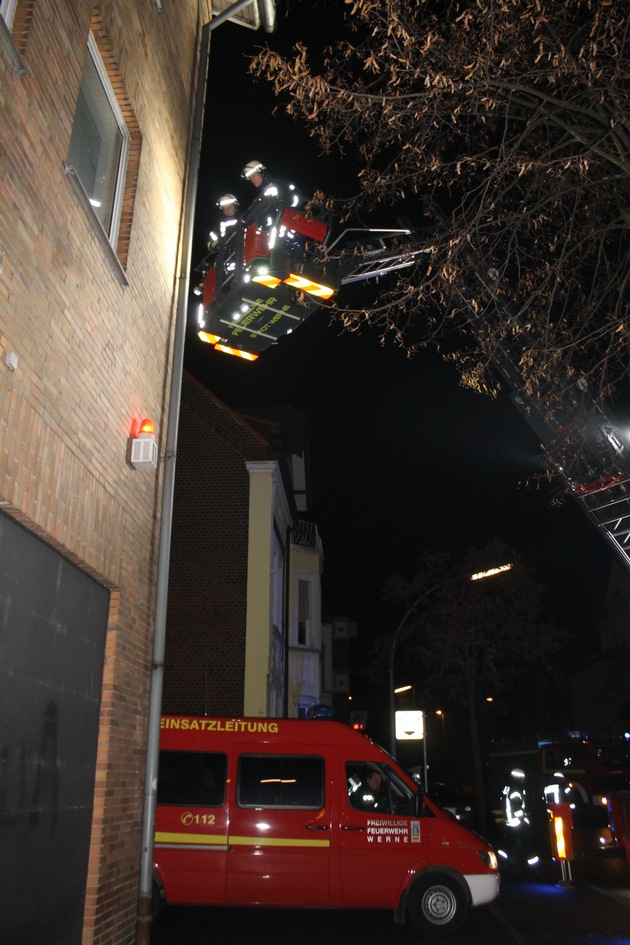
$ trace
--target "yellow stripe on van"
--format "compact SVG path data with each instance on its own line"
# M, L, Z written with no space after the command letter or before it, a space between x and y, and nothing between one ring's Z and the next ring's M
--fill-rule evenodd
M250 837L230 836L229 841L229 845L234 846L247 846L251 845L264 846L315 848L329 847L331 842L327 839L295 839L272 837Z
M207 845L226 845L228 839L226 835L195 834L187 833L163 832L155 832L155 843L184 844Z
M271 837L256 837L234 836L219 835L165 832L155 832L155 844L161 844L211 846L224 846L228 845L235 846L263 846L317 848L327 848L331 845L329 839L298 839Z

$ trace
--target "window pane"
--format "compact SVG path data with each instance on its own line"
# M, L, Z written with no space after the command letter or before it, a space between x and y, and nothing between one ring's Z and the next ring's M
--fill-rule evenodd
M281 756L265 755L259 756L243 755L239 760L239 774L237 794L239 807L248 807L322 809L324 801L324 761L322 757L308 756Z
M308 630L310 619L310 585L309 581L300 579L298 582L298 628L297 641L298 645L306 646L308 642Z
M0 15L5 21L8 28L11 29L17 0L0 0Z
M70 144L68 163L74 167L96 213L106 231L110 233L123 141L123 134L90 52L86 60L77 103Z
M173 751L162 751L160 754L157 804L174 804L172 805L215 807L222 806L225 800L227 757L220 753Z
M372 811L402 815L413 815L416 807L415 794L388 765L369 762L348 762L346 768L348 798L351 806L359 810Z

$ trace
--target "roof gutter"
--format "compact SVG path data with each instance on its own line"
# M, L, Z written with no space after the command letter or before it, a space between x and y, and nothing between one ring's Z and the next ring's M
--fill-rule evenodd
M142 827L138 910L136 930L136 945L150 945L155 812L157 803L157 787L165 647L167 606L176 457L190 283L190 275L201 149L203 122L211 32L253 0L236 0L232 5L204 25L202 29L190 146L182 241L181 266L178 290L169 404L164 455L164 465L156 587L156 594L149 708L147 728L147 746ZM267 33L275 31L275 0L254 0L258 4L261 22Z

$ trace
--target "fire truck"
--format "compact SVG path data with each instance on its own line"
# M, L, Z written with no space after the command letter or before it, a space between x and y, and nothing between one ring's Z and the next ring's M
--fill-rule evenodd
M266 349L290 333L337 294L343 286L376 278L411 265L423 250L410 229L346 228L336 235L330 216L324 213L317 219L279 199L269 207L251 209L216 244L198 267L204 280L198 289L202 296L197 315L197 337L218 351L253 361Z
M591 737L583 733L571 732L556 736L498 740L493 743L488 759L487 772L487 786L494 803L493 813L496 825L495 847L500 856L515 865L536 867L549 852L549 809L551 805L568 804L571 810L573 848L576 856L598 854L625 855L611 827L609 795L630 790L630 739L623 737Z

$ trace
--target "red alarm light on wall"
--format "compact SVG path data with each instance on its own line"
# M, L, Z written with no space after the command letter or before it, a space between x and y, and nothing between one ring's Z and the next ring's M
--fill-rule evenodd
M135 420L132 425L132 436L130 461L132 466L137 469L157 468L158 454L158 449L155 437L154 425L150 418L145 418L138 424Z
M137 435L140 436L149 434L154 436L155 432L153 422L150 418L146 418L141 421Z

